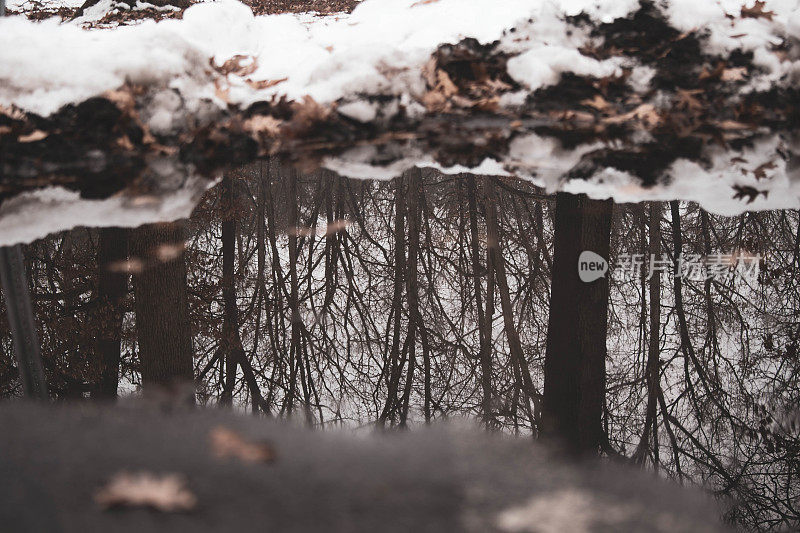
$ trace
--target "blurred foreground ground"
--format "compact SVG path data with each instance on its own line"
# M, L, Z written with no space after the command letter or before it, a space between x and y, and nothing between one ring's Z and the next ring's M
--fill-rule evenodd
M319 432L258 418L209 410L173 411L127 404L115 409L90 406L43 406L6 402L0 409L0 529L7 531L367 531L528 531L557 532L604 531L722 531L713 502L698 491L678 488L644 473L612 465L598 466L562 464L525 440L483 435L479 431L451 425L383 435ZM192 510L170 511L124 506L105 508L97 501L120 472L181 480ZM169 489L159 497L170 499Z

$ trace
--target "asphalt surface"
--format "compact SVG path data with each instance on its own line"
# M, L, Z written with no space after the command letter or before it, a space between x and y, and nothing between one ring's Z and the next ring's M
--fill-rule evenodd
M598 531L723 531L714 502L699 491L680 488L642 472L617 465L564 464L528 440L486 435L461 423L397 433L320 432L270 420L215 410L170 410L133 404L114 408L89 405L53 406L8 402L0 405L0 531L94 532L191 531L385 532L522 531L563 532ZM121 471L181 475L197 502L192 511L164 512L146 508L102 508L94 496ZM269 443L276 459L269 463L216 455L211 437L221 427L249 443Z

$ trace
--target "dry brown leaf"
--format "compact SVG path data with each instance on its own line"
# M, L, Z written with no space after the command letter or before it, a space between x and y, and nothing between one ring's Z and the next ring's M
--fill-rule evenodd
M245 121L243 125L244 129L254 134L264 133L271 137L278 137L283 122L269 115L255 115Z
M4 115L8 117L13 120L25 120L25 113L19 109L13 106L11 107L7 107L0 104L0 114Z
M771 11L765 11L765 2L761 0L755 0L753 7L747 7L744 4L741 9L741 18L765 18L771 22L775 13Z
M311 96L306 95L301 102L296 101L291 103L294 114L292 121L293 126L298 127L302 129L307 128L318 122L325 121L329 116L331 110L316 102Z
M439 69L436 71L437 81L436 90L442 93L445 97L449 97L454 95L458 93L459 91L458 87L453 82L448 74L443 70Z
M113 477L109 483L95 493L94 501L105 508L122 507L145 507L164 512L181 512L193 510L197 503L197 498L186 486L183 478L176 474L165 474L159 475L147 472L130 473L120 472Z
M230 88L225 81L225 86L219 79L215 79L214 83L215 87L215 95L221 100L227 104L228 102L229 104Z
M483 111L492 112L496 112L499 108L499 97L495 96L480 98L472 103L470 107Z
M35 130L28 135L22 135L18 137L18 142L23 143L27 143L39 141L45 139L50 134L41 130Z
M269 88L275 86L288 80L289 79L285 77L280 79L272 80L256 80L246 79L245 82L252 88L257 90L261 90Z
M111 101L123 112L131 112L135 107L135 100L133 94L125 87L116 90L106 91L103 95L105 98Z
M603 122L610 124L620 124L628 122L637 121L641 122L647 127L653 127L661 123L661 116L652 104L642 104L630 112L620 115L603 119Z
M433 91L428 91L422 98L422 102L425 107L430 111L443 111L447 106L447 99L441 93Z
M430 4L438 2L440 0L420 0L411 5L410 7L415 7L417 6Z
M422 74L427 83L429 90L422 98L422 102L429 111L434 112L439 112L449 110L451 106L450 100L458 95L459 89L445 71L438 68L435 58L431 58L422 69ZM459 100L452 102L461 107L469 108L473 106L475 102L466 97L461 96Z
M437 66L437 62L435 58L431 56L422 69L422 75L426 82L429 88L435 87L437 80L436 76Z
M490 92L497 93L507 91L511 89L511 85L499 79L495 79L487 78L482 83L483 86L487 88Z
M611 106L601 95L597 94L591 99L586 99L580 102L582 105L590 107L602 112L607 110Z
M168 146L160 144L155 142L154 138L147 131L146 135L150 135L154 142L147 142L147 138L143 139L143 143L149 144L149 149L156 153L170 156L175 155L179 152L179 148L174 146Z
M690 90L678 89L676 93L677 101L676 107L693 111L700 111L704 107L701 101L695 97L703 92L701 89Z
M226 76L232 74L244 77L254 73L258 67L257 59L252 56L237 54L228 59L220 66L216 65L213 58L210 59L210 65L218 72Z
M745 67L738 67L725 69L721 72L720 79L723 81L740 81L744 80L748 72Z
M731 131L732 130L737 130L752 129L752 126L744 123L732 120L722 120L724 121L717 122L716 126L723 130Z
M759 195L763 195L765 199L768 197L769 191L765 190L762 191L750 186L734 185L733 188L737 193L732 197L735 199L747 199L747 205L755 201Z
M267 442L253 442L246 440L235 432L222 426L218 426L211 431L210 436L211 446L215 456L219 458L233 457L246 462L258 462L269 463L274 461L276 456L272 447Z
M117 138L116 145L124 150L129 150L129 151L134 149L134 145L130 139L126 134L121 137Z
M704 65L702 71L698 77L700 80L711 79L717 79L721 77L725 69L725 62L719 62L712 70L708 70Z
M761 165L754 170L754 175L757 180L761 180L767 178L766 171L774 169L778 166L772 161L770 161Z

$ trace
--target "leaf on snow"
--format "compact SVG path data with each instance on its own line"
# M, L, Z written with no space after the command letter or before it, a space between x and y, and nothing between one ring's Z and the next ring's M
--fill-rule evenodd
M767 171L777 168L777 165L772 161L762 164L756 168L753 172L756 179L759 180L765 179L767 176Z
M94 496L95 502L107 509L117 507L145 507L164 512L183 512L193 510L197 503L197 498L186 486L183 478L176 474L167 474L159 475L147 472L130 473L126 472L120 472L113 477L110 482L98 491Z
M765 11L765 2L762 0L755 0L753 7L747 7L744 4L741 9L741 18L765 18L771 22L775 13L771 11Z
M225 75L232 74L237 75L242 77L247 76L257 71L258 65L256 58L251 56L237 54L226 60L221 66L217 66L212 57L209 61L212 68L221 74Z
M275 461L276 455L271 445L265 442L254 442L246 440L237 433L225 427L219 426L210 431L210 442L212 450L215 456L219 458L233 457L246 462L256 462L269 463Z
M751 186L735 185L733 187L736 192L732 199L747 199L747 204L749 204L756 200L759 195L763 195L766 200L770 191L766 190L761 191Z
M285 77L280 79L272 80L257 80L245 79L245 83L252 88L256 90L261 90L273 87L288 80L289 79Z

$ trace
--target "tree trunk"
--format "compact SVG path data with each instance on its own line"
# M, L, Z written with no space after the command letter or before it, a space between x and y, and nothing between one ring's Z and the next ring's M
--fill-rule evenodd
M143 262L143 269L133 276L136 323L142 379L145 388L155 385L174 386L193 382L193 358L187 294L187 275L184 248L183 223L145 224L133 231L132 254Z
M542 434L561 441L570 454L596 454L602 441L602 410L605 387L605 367L609 282L606 276L585 284L578 276L578 261L581 251L590 250L608 260L611 220L613 202L592 200L585 196L558 192L556 202L553 275L545 363L545 377Z
M487 428L493 426L492 404L493 404L492 392L491 329L485 327L486 323L481 293L481 274L477 213L477 189L474 175L466 174L470 231L472 272L479 338L480 353L482 397L482 413L483 421Z
M379 424L384 427L387 420L393 420L395 411L397 407L397 397L402 369L400 340L401 336L402 321L403 291L405 283L406 256L405 245L405 226L406 210L404 180L402 175L395 180L394 257L394 271L392 307L389 319L391 323L392 335L392 341L386 364L388 370L387 397L383 410L379 418ZM389 329L389 324L387 324L387 332Z
M100 360L100 377L96 387L91 394L92 399L113 400L117 397L119 370L121 356L121 332L124 313L122 303L128 290L128 274L123 267L123 263L128 257L129 229L117 228L101 228L99 236L97 262L98 274L98 300L97 317L100 327L96 340L96 353Z
M640 464L643 463L649 449L650 436L652 432L652 447L654 459L658 448L657 433L657 406L660 383L660 300L661 291L660 273L652 270L648 281L649 287L649 337L648 353L645 376L647 387L647 402L644 428L638 445L633 457L634 461ZM649 258L661 259L661 232L660 228L661 214L661 204L657 202L651 202L649 206Z
M505 331L515 375L520 390L525 400L525 410L528 414L534 435L538 429L540 406L540 393L535 390L514 319L510 291L507 279L498 222L497 203L493 179L488 177L484 180L485 192L486 218L487 230L487 246L489 258L492 263L500 299ZM531 403L535 406L531 410Z

